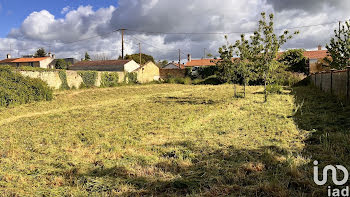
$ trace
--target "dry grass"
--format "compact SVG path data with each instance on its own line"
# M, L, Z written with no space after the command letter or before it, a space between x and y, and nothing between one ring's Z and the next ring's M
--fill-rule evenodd
M32 195L59 196L111 195L132 196L154 195L169 196L223 196L227 195L240 196L300 196L310 194L317 189L312 184L309 162L310 155L305 153L308 148L304 141L312 129L308 128L297 129L302 123L294 120L302 115L296 113L294 94L271 95L268 103L263 103L262 87L249 87L247 99L233 98L233 87L228 85L216 86L192 86L163 84L159 85L130 86L102 89L91 89L56 93L54 101L30 104L7 109L0 107L0 135L1 139L0 146L0 192L6 196L28 196Z

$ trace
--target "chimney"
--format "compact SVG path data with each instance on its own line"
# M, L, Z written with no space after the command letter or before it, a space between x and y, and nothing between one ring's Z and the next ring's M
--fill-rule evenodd
M7 54L7 59L11 59L11 55L9 54Z
M188 62L191 62L191 54L188 54Z
M322 50L322 46L320 45L318 45L318 50L321 51Z

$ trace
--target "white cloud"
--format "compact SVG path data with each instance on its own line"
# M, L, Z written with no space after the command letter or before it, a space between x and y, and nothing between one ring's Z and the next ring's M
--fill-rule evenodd
M71 11L71 7L69 6L64 7L61 11L61 14L66 14L70 9Z
M121 41L120 34L116 32L108 35L104 34L120 28L125 28L139 32L125 31L125 41L126 53L138 52L138 42L142 41L143 52L151 54L157 59L166 59L173 60L177 59L179 47L185 53L191 53L193 58L202 58L204 47L210 52L215 54L219 46L225 43L222 35L209 35L149 34L141 33L142 31L151 32L238 32L255 30L261 11L274 12L276 17L275 25L279 28L292 27L319 24L349 18L350 14L342 10L350 4L345 0L341 0L329 6L328 1L313 1L314 5L317 9L311 7L307 8L289 3L286 7L278 3L281 1L267 0L244 1L238 0L225 0L218 2L210 0L120 0L117 8L112 6L95 10L90 6L81 6L76 9L67 7L62 10L65 14L64 18L57 18L48 11L34 12L27 17L19 28L13 29L5 39L0 39L0 48L7 48L10 41L15 49L44 47L48 49L50 44L52 50L60 57L81 57L86 50L92 54L104 53L115 58L120 55ZM298 29L302 32L288 43L284 48L314 48L319 44L325 45L337 24ZM62 44L95 36L96 35L106 35L101 38L91 39L71 44ZM230 34L228 39L232 42L239 38L239 34ZM34 49L20 52L23 53L31 53ZM0 56L6 55L0 51Z

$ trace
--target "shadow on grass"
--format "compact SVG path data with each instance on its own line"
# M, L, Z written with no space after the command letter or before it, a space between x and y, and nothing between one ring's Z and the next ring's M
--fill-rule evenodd
M302 154L283 149L275 146L267 146L256 149L244 149L231 146L208 146L206 141L195 142L184 139L180 141L168 142L159 145L158 149L166 148L174 151L156 153L161 159L156 164L134 163L142 169L135 170L129 165L105 168L103 163L96 162L95 167L89 171L84 173L77 171L67 173L66 178L70 180L71 184L85 190L92 195L112 195L116 194L126 196L184 196L188 195L199 196L321 196L327 196L327 188L317 186L313 183L312 162L305 165L298 165L298 156L309 158L320 161L321 165L340 164L350 169L348 156L350 152L349 140L350 114L349 107L344 107L334 98L310 87L294 87L292 93L295 97L296 111L293 117L296 125L302 130L314 131L309 137L304 150ZM201 99L194 101L186 97L166 97L164 102L175 102L195 104L203 104ZM124 189L126 184L129 189Z
M216 104L219 102L209 99L200 98L192 97L159 97L154 100L155 103L169 104L172 103L183 104L200 105L211 105Z
M350 106L345 106L334 96L325 93L315 87L309 85L307 86L302 86L294 87L292 93L295 98L295 108L294 120L299 129L305 130L311 132L305 143L305 147L303 153L304 157L309 157L311 161L308 166L303 166L305 173L309 177L313 177L313 161L318 160L320 169L321 169L327 165L342 165L349 169L350 169L350 161L349 157L350 151ZM313 189L321 191L324 196L327 196L327 186L336 187L329 178L327 184L323 187L317 186Z
M169 154L162 154L165 160L152 165L152 174L146 172L138 173L128 167L118 166L111 168L105 168L98 164L95 169L83 174L76 173L69 179L76 179L75 183L79 183L81 187L91 194L96 194L113 195L114 192L120 191L121 184L128 184L133 190L122 192L122 196L184 196L188 195L211 196L226 196L230 195L237 196L298 196L310 194L312 183L301 179L299 173L293 170L293 166L288 160L280 161L282 157L287 158L291 153L288 151L275 146L263 147L254 150L240 149L230 146L217 149L208 148L204 143L195 144L186 140L175 142L162 144L161 147L177 147L192 153L194 155L187 158L192 163L189 165L184 165L183 152L179 151L174 151ZM167 178L169 174L173 177ZM144 168L151 167L146 165ZM103 182L99 181L103 178Z

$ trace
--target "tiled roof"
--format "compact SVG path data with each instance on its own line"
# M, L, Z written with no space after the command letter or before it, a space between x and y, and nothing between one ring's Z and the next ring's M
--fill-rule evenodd
M328 56L327 50L317 50L313 51L304 51L303 55L307 58L312 59L322 59ZM277 58L278 58L285 52L279 52L277 56Z
M202 66L215 66L217 61L219 60L211 59L200 59L198 60L192 60L186 63L185 66L186 67Z
M11 62L14 63L19 63L34 62L39 62L48 58L50 57L40 57L38 58L18 58Z
M304 52L304 56L310 59L322 59L328 56L327 50L319 50L315 51L306 51Z
M216 66L216 63L221 60L219 59L201 59L197 60L191 60L191 61L186 63L185 66L186 67L204 66ZM233 61L237 59L239 58L234 57L236 58L232 58L232 62Z
M70 67L79 66L79 67L82 66L122 66L131 61L132 60L103 60L99 61L81 61L74 64Z
M10 63L15 60L19 58L12 58L10 59L5 59L0 61L0 64L9 63Z
M76 63L69 67L70 70L86 70L105 71L124 71L124 65L128 63L133 60L104 60L102 61L81 61Z
M9 63L19 63L34 62L39 62L48 58L50 57L41 57L39 58L17 58L5 59L0 61L0 64Z

